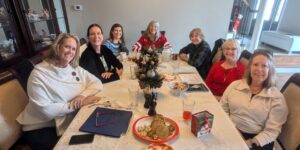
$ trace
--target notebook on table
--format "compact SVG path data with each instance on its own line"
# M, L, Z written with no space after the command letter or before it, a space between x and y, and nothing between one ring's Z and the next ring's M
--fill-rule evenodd
M120 137L122 133L126 132L130 122L132 116L132 112L130 111L112 109L106 108L101 108L99 107L95 109L95 110L80 128L79 130L85 132L87 132L97 134L110 136L115 137Z

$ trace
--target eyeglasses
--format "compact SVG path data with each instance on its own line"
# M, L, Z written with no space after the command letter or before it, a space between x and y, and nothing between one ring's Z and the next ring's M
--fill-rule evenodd
M97 112L96 115L96 126L103 126L111 124L115 122L116 120L116 118L113 112ZM108 114L113 114L109 116L109 119L106 119L109 121L105 122L101 122L101 120L100 116L106 115L110 115Z
M237 50L237 48L233 48L227 47L223 49L226 50L232 50L233 51Z

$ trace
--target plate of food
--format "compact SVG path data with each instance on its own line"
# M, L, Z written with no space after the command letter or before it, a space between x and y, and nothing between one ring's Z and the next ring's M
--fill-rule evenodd
M163 116L159 114L158 114L154 116L145 116L138 119L134 122L133 127L133 133L139 138L143 140L148 141L154 143L163 143L172 140L178 136L179 132L179 128L176 122L169 118Z
M171 75L167 74L164 74L164 78L165 76L164 80L167 81L172 81L176 79L176 76Z
M152 143L148 145L146 150L173 150L173 149L170 145L163 143Z
M182 93L186 92L189 87L188 83L187 82L177 81L173 81L169 83L169 87L172 94L176 96L180 96Z

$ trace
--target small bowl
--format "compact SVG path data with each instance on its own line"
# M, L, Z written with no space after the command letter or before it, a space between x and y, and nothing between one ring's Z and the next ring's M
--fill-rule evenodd
M189 86L187 82L176 81L172 81L169 83L169 87L172 94L176 96L180 96L181 95L188 90Z

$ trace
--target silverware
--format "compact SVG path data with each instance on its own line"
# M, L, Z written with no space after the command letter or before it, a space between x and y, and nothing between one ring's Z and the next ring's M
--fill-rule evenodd
M101 105L105 107L111 107L111 102L110 101L106 101L101 103L97 102L99 103L94 103L88 106L88 108L91 108L92 106Z
M97 105L102 106L107 108L111 108L124 109L129 110L133 109L130 107L126 107L122 106L119 104L114 101L116 100L112 100L112 102L110 101L106 101L102 103L95 103L88 106L88 108L90 108L94 106L99 106ZM117 106L113 106L112 103L116 105Z

